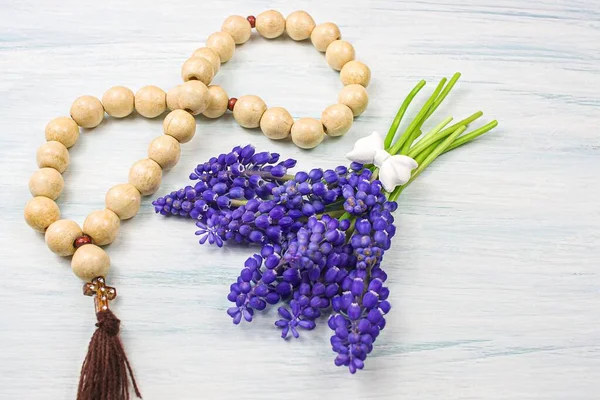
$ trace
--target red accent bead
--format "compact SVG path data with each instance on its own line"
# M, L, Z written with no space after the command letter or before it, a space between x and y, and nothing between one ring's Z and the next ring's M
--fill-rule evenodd
M230 98L228 102L228 109L232 112L237 101L237 98Z
M247 19L249 22L251 26L251 28L255 28L256 18L253 16L251 15L247 17Z
M90 236L85 234L75 239L74 243L74 247L77 248L87 244L91 244L92 242L92 240Z

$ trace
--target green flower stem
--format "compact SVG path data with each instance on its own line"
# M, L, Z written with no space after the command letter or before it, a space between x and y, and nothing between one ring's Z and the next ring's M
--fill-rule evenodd
M352 217L350 213L346 212L342 215L342 216L337 219L340 221L347 219L350 219Z
M248 201L246 200L240 200L232 199L231 202L231 207L240 207L247 204Z
M444 154L452 150L469 142L486 133L494 128L498 125L498 122L495 120L473 131L468 133L461 136L452 143L442 154ZM432 143L427 147L425 149L421 150L413 157L418 164L421 164L435 149L442 141L440 137L436 142ZM447 129L455 128L455 125L454 125ZM416 150L416 146L412 149ZM466 119L462 121L468 121Z
M420 129L411 134L411 136L405 142L400 150L399 154L404 155L406 155L410 149L410 148L414 142L418 137L422 135L422 131Z
M425 116L433 104L440 93L446 81L446 78L443 78L438 85L433 93L410 124L408 128L398 140L388 151L391 154L397 154L403 146L405 141L412 137L413 132L418 131L423 123L425 122Z
M453 75L451 79L439 95L435 100L433 104L429 109L423 119L421 126L428 119L444 100L450 92L460 78L461 74L457 72ZM406 155L410 152L410 149L414 141L420 136L420 132L412 134L410 138L404 144L399 154ZM455 129L448 129L446 134L440 137L442 138L452 133ZM453 125L457 127L460 126L460 123Z
M434 151L429 155L415 171L411 176L410 182L417 178L420 174L425 169L440 155L466 130L466 126L463 125L457 129L440 144L436 147Z
M379 173L379 168L374 168L373 172L372 170L372 175L370 181L372 182L378 179Z
M431 136L429 136L431 132L429 133L414 146L409 150L408 155L416 160L415 156L421 153L424 149L428 148L431 144L436 142L444 138L455 131L459 127L463 125L467 126L469 124L477 119L483 115L482 111L478 111L470 116L438 132Z
M429 146L425 149L420 152L419 154L412 158L417 162L418 166L419 165L429 156L442 141L442 139L440 139Z
M413 149L417 147L427 147L428 143L436 142L435 138L438 133L447 125L454 119L451 117L447 117L430 131L418 142L416 146L413 146ZM404 146L400 154L407 155L413 158L413 155L418 154L413 150L409 148L405 150ZM422 144L425 143L425 145Z
M404 115L408 107L414 98L418 93L425 85L427 81L421 80L412 90L405 99L398 111L390 128L384 142L386 148L390 147L393 140Z
M487 124L475 130L460 137L455 141L446 149L445 148L444 153L454 149L467 143L486 133L497 126L499 124L495 119Z
M432 106L425 116L425 120L428 119L444 100L450 92L461 76L460 72L456 72L452 77L448 83L440 94L436 99Z
M422 162L412 175L411 178L405 185L398 187L390 194L389 199L391 201L396 201L403 189L403 188L407 186L413 181L440 155L466 130L466 126L463 125L458 128L454 132L438 145L432 153L428 155L426 159Z

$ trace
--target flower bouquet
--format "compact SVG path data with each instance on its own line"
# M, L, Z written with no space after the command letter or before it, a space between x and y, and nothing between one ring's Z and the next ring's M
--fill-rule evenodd
M195 220L200 243L221 246L226 242L254 244L261 250L247 259L236 281L232 283L227 298L234 304L227 311L234 324L252 320L261 310L279 304L278 319L274 323L283 338L299 337L300 331L313 329L321 317L329 316L327 322L332 331L331 346L336 355L334 364L347 367L352 374L362 368L386 322L385 315L390 311L389 290L385 285L387 275L382 264L385 252L389 250L396 230L393 214L398 206L396 202L403 190L412 182L439 156L469 142L494 128L498 124L495 120L467 133L467 126L483 115L480 111L452 125L449 116L423 135L421 128L448 95L460 77L457 72L449 81L442 79L430 97L401 134L397 131L412 100L425 85L425 81L419 82L403 102L386 136L375 133L358 141L347 157L353 162L348 166L289 173L296 163L293 159L280 160L279 153L257 152L252 145L240 146L198 165L189 177L195 183L154 200L155 211L163 215L177 215Z

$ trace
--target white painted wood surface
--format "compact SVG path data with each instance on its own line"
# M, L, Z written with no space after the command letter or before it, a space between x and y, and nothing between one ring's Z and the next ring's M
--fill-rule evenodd
M404 94L422 77L432 82L460 70L465 76L438 115L462 117L481 108L488 119L497 118L501 125L493 134L442 158L404 194L397 214L398 234L386 260L393 310L364 371L352 376L334 365L326 324L296 341L282 341L273 325L273 309L250 325L235 328L226 314L228 285L236 277L249 249L199 247L192 222L155 217L148 197L139 216L123 224L118 240L107 249L114 263L110 279L121 295L113 307L123 321L123 337L146 399L597 399L600 395L600 282L599 267L600 185L600 5L596 0L408 1L381 0L332 2L234 1L24 1L0 0L0 215L0 399L73 399L79 370L94 323L92 300L81 295L80 282L70 273L68 261L51 255L40 235L31 231L22 220L22 209L29 196L26 183L35 166L35 150L44 140L44 125L53 117L67 114L72 101L81 94L99 95L116 83L135 89L151 83L167 89L180 82L179 66L229 14L253 15L272 7L286 14L300 7L310 12L317 22L334 21L373 71L370 106L344 138L326 141L313 152L301 151L289 143L272 143L259 133L238 128L230 115L216 121L198 120L198 136L184 147L181 163L165 176L160 194L184 185L193 165L239 144L251 142L262 149L276 149L286 156L297 157L301 168L336 166L357 138L375 129L385 132ZM262 96L269 105L287 107L294 117L319 116L322 109L334 102L342 83L310 43L292 43L288 38L269 42L254 35L214 79L233 97L250 93ZM126 180L129 166L144 155L149 141L161 133L161 119L149 121L137 116L122 121L108 120L95 130L85 133L71 152L72 163L65 175L66 189L59 202L64 216L82 222L88 212L103 207L104 192L112 185Z

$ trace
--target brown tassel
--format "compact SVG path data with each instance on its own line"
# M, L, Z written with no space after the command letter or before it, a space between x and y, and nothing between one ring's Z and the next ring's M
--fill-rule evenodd
M91 339L86 357L82 367L77 396L77 400L129 400L129 376L137 398L141 398L131 367L124 350L122 342L119 336L120 321L108 308L109 302L115 298L117 294L115 288L106 285L104 277L99 276L83 286L83 295L94 297L97 320L97 328Z
M78 389L77 400L129 400L129 387L128 377L130 377L136 396L142 398L119 336L119 330L120 320L107 308L97 313L97 328L90 342L87 354L82 367L80 380Z

